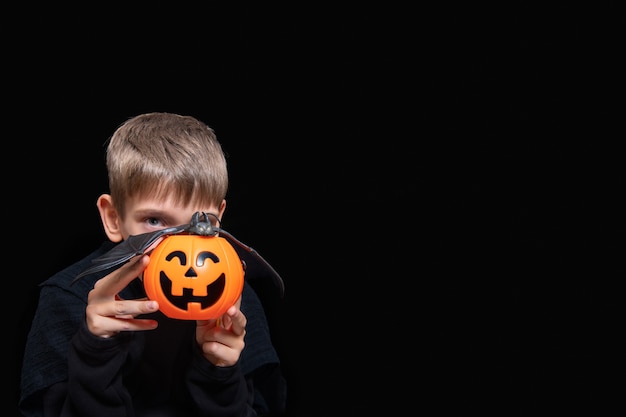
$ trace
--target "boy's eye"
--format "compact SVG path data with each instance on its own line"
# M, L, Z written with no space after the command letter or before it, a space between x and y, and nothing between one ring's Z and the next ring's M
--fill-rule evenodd
M145 221L151 226L159 226L161 223L161 221L157 218L149 218Z

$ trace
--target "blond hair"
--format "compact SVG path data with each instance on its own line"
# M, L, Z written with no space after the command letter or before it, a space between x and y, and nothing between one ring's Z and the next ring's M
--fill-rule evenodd
M108 141L106 156L110 193L118 214L123 217L126 202L130 197L163 199L170 198L177 204L203 206L212 205L219 206L225 197L228 186L228 176L225 155L213 129L193 117L160 112L142 114L131 118L118 127Z

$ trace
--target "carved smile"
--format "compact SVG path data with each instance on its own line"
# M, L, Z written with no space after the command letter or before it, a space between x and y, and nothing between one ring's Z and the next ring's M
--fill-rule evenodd
M180 296L172 295L172 282L162 270L160 273L160 285L167 300L173 305L182 310L188 310L188 303L200 303L202 309L206 309L214 304L221 298L225 288L225 274L223 273L213 282L206 287L207 296L200 296L194 295L194 289L189 287L183 288L183 294ZM195 278L187 278L192 280Z

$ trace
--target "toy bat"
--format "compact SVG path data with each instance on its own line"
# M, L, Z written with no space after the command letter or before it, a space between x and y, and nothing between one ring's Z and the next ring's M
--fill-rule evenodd
M194 234L204 236L215 236L219 235L224 237L230 242L236 245L251 255L261 263L271 274L276 285L279 289L281 296L284 294L284 282L282 278L274 269L257 251L241 242L225 230L213 225L210 221L209 216L213 217L219 222L216 216L210 213L200 212L195 212L192 216L191 222L188 224L167 228L152 232L129 236L126 240L122 241L108 252L92 261L93 265L88 268L77 276L73 281L74 282L89 274L107 270L120 266L136 256L144 254L146 250L160 238L178 234Z

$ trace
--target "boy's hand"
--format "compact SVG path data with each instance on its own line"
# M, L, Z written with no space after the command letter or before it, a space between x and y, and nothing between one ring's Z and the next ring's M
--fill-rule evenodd
M86 319L88 328L92 334L105 338L111 337L122 331L133 331L150 330L156 328L158 323L154 320L146 319L135 319L136 315L150 313L158 310L158 303L145 298L136 300L121 300L118 295L130 282L141 274L148 264L150 256L142 255L97 281L88 296L88 304L86 308Z
M224 315L217 319L203 320L197 320L196 339L201 348L205 358L214 365L224 367L236 364L245 345L244 338L246 331L247 319L240 309L241 301L241 295L236 303L228 309Z

